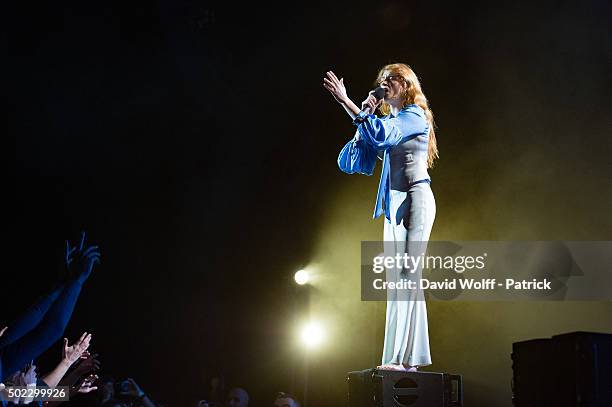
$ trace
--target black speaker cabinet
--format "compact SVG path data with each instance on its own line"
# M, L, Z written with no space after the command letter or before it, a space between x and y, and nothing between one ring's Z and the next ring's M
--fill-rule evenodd
M361 371L349 372L347 377L348 385L348 407L463 407L462 383L461 376L443 373L427 372L402 372L371 369Z
M537 339L513 343L512 361L513 373L512 389L514 406L519 407L612 407L612 334L581 332L574 332L543 339Z

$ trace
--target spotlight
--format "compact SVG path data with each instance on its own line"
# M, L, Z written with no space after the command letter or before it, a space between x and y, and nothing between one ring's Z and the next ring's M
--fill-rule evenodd
M303 327L301 334L301 338L304 345L308 348L314 348L320 345L323 340L323 336L324 336L322 328L317 322L311 322Z
M303 285L309 282L310 278L310 276L308 272L304 270L300 270L295 273L294 277L295 281L298 285Z

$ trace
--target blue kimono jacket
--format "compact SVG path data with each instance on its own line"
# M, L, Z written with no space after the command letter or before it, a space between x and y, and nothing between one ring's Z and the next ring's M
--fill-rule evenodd
M367 175L373 174L379 151L383 151L382 170L373 217L376 218L385 213L386 218L390 219L389 205L390 189L390 150L394 147L411 140L415 143L414 150L415 161L419 163L415 168L415 178L419 178L418 182L429 181L426 168L429 126L425 113L422 108L414 104L403 107L396 117L392 115L378 118L374 115L365 115L361 112L353 123L357 126L355 137L344 146L339 155L338 160L339 168L344 172L350 174L357 173Z

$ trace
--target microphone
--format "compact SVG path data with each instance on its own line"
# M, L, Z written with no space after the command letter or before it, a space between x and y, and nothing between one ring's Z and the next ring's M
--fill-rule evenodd
M374 90L373 95L376 98L377 102L384 97L385 93L385 88L384 88L380 86ZM359 114L360 117L363 113L363 115L367 115L372 113L374 113L369 110L371 110L369 106L364 107Z

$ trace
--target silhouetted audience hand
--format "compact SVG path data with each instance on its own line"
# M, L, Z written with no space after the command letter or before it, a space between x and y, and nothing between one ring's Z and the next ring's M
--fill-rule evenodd
M26 386L36 384L36 377L37 379L36 370L36 366L32 363L27 366L25 372L20 372L17 376L18 378L16 384L19 386Z
M100 362L97 358L98 354L90 355L86 359L81 358L81 361L77 364L75 369L73 373L79 375L79 377L95 372L97 372L100 368Z
M122 384L122 390L120 393L120 395L131 398L136 398L140 397L145 394L138 385L132 378L127 378Z
M97 386L93 386L94 382L98 379L98 375L92 374L87 377L78 385L76 390L78 393L85 394L89 393L93 391L97 390Z
M60 363L50 372L42 378L47 385L52 388L56 387L64 377L71 366L77 361L78 361L89 346L91 338L91 334L84 332L80 338L74 345L68 346L68 338L64 338L64 345L62 351L62 357Z
M36 366L32 363L28 363L23 369L15 373L7 378L7 385L11 386L28 387L32 387L36 386L37 379L36 370ZM33 400L31 398L19 397L10 397L9 398L7 394L3 394L0 400L4 399L15 404L23 404L31 402Z
M135 405L140 405L146 407L155 407L155 405L148 397L136 382L131 378L129 378L121 382L119 394L122 397L126 398L131 399L133 403L140 403Z
M64 345L62 351L62 359L68 361L71 365L80 359L87 350L91 341L92 335L84 332L77 342L69 347L68 343L68 339L64 337Z

